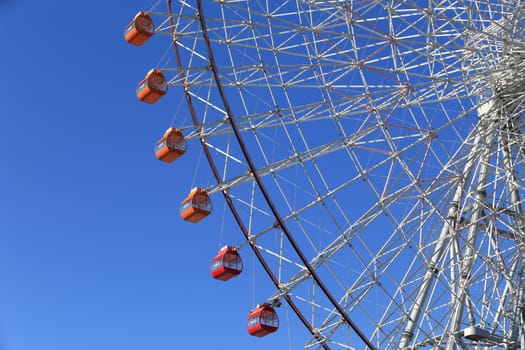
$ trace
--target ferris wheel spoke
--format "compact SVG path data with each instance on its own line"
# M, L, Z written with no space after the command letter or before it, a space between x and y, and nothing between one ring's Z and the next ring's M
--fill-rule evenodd
M400 255L404 249L411 249L411 241L414 237L407 237L403 240L399 241L400 237L397 237L398 243L394 242L396 236L392 235L391 237L394 241L384 247L377 253L373 254L372 263L368 266L361 267L363 272L360 278L357 278L353 286L348 288L346 296L350 300L346 306L351 311L366 295L373 288L384 288L387 284L385 278L387 277L389 269L396 259L395 257ZM326 320L327 325L333 321L333 316L331 319ZM384 289L385 295L389 295L388 290ZM391 303L396 303L396 300L392 298Z
M479 252L478 251L478 253L479 253Z
M369 285L369 286L373 284L372 283L368 283L364 281L359 281L355 284L361 286L361 287L357 288L360 289L362 288L362 286ZM372 282L377 282L377 280L375 277L373 280L371 279ZM360 298L356 298L351 300L354 302ZM393 249L391 250L399 251L399 249ZM313 263L312 264L314 266L318 266ZM327 255L327 259L329 258ZM348 293L352 293L351 291ZM366 294L362 294L362 296ZM357 305L359 304L357 303L356 303ZM409 241L408 239L407 241ZM331 321L333 321L332 319ZM365 270L366 272L366 269Z
M394 194L384 198L379 202L376 207L378 212L385 210L389 206L389 202L393 203L403 196L406 196L412 188L413 184L406 187L406 190L401 189L399 194L397 196ZM334 195L335 191L333 192L329 192L320 199L322 200L328 198ZM303 209L295 211L295 214L300 215L306 209L314 205L309 205ZM350 181L344 186L350 185L353 182L365 175L362 174L356 178L356 180ZM376 217L370 213L366 213L363 217L370 218ZM360 224L358 219L354 225L354 227L358 227ZM374 171L374 166L369 167L370 171ZM367 225L364 223L363 227ZM338 243L335 240L334 243ZM312 203L315 205L316 202ZM343 188L345 187L340 187Z

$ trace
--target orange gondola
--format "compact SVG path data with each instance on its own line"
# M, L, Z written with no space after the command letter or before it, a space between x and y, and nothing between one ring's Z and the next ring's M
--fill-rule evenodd
M274 332L278 329L279 325L278 315L272 306L265 304L259 305L253 310L249 314L247 324L248 333L253 336L262 337Z
M184 137L181 131L177 128L169 128L164 134L162 138L158 140L155 146L155 154L158 159L162 161L170 163L174 161L186 152L187 145Z
M155 33L155 29L154 24L151 18L147 13L143 12L139 12L134 18L128 25L125 30L124 33L125 40L129 43L134 45L139 46L143 44Z
M212 277L219 280L226 281L238 275L242 272L243 266L241 258L239 254L235 248L230 246L226 246L221 249L216 257L211 261L210 269Z
M164 76L160 70L153 69L148 72L146 76L138 85L136 91L137 97L142 101L150 104L154 103L167 93L168 89L168 85L166 80Z
M205 190L201 188L194 188L190 193L183 201L180 206L180 214L183 219L190 222L195 223L201 220L210 214L212 210L212 204L211 200Z

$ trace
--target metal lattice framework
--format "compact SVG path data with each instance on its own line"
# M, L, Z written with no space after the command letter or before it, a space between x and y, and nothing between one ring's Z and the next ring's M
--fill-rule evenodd
M209 194L222 193L245 238L239 237L239 247L250 246L277 288L265 301L277 305L286 301L312 335L304 348L389 349L525 348L525 270L523 214L524 181L525 5L520 1L434 1L354 0L280 1L261 0L167 1L148 12L155 19L157 34L169 36L174 50L174 64L160 68L169 79L170 94L184 95L193 124L179 126L188 140L200 140L218 184L207 188Z

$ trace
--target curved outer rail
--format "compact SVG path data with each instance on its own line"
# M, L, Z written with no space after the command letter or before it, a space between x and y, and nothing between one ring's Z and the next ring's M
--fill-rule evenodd
M250 235L235 206L232 199L229 195L226 188L222 192L227 204L242 232L253 251L255 255L277 289L279 289L279 281L271 269L254 242L250 240ZM322 347L326 350L330 350L330 347L324 342L326 341L312 326L288 294L284 298L285 300L303 324L316 339L322 343ZM200 141L215 178L218 183L223 181L204 138L200 137ZM184 93L187 104L189 108L193 123L197 129L197 133L200 134L202 130L202 126L197 117L193 104L191 96L185 88ZM176 43L173 43L177 64L179 67L179 76L183 82L185 77L180 54ZM173 19L171 0L167 0L168 14L170 18L170 25L172 32L176 28ZM201 4L199 0L199 13L202 13ZM208 38L205 38L207 46L209 46ZM222 88L220 90L222 97ZM212 58L209 59L211 64ZM204 16L200 15L201 19ZM214 73L217 72L215 68Z
M274 216L283 232L312 277L335 308L348 325L352 328L363 342L372 350L377 350L371 342L350 318L342 307L328 289L308 260L295 240L275 206L258 173L257 169L250 156L241 134L237 126L230 106L220 79L219 73L216 65L207 30L206 22L202 4L202 0L197 0L199 15L203 37L206 44L210 67L213 73L216 85L220 95L233 131L254 178Z

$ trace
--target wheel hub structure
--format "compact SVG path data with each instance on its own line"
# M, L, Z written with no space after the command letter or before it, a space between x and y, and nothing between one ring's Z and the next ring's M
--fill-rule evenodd
M200 140L217 183L205 189L216 201L221 193L232 214L224 218L225 225L238 224L243 235L235 235L241 254L251 247L275 287L272 292L256 293L264 304L291 308L308 334L301 345L308 349L508 349L525 348L525 237L523 212L525 143L523 118L525 89L525 4L520 1L398 1L386 0L250 1L246 0L166 1L148 11L156 23L156 34L166 34L174 53L160 69L167 78L171 96L185 97L191 119L174 119L188 142L188 150Z

